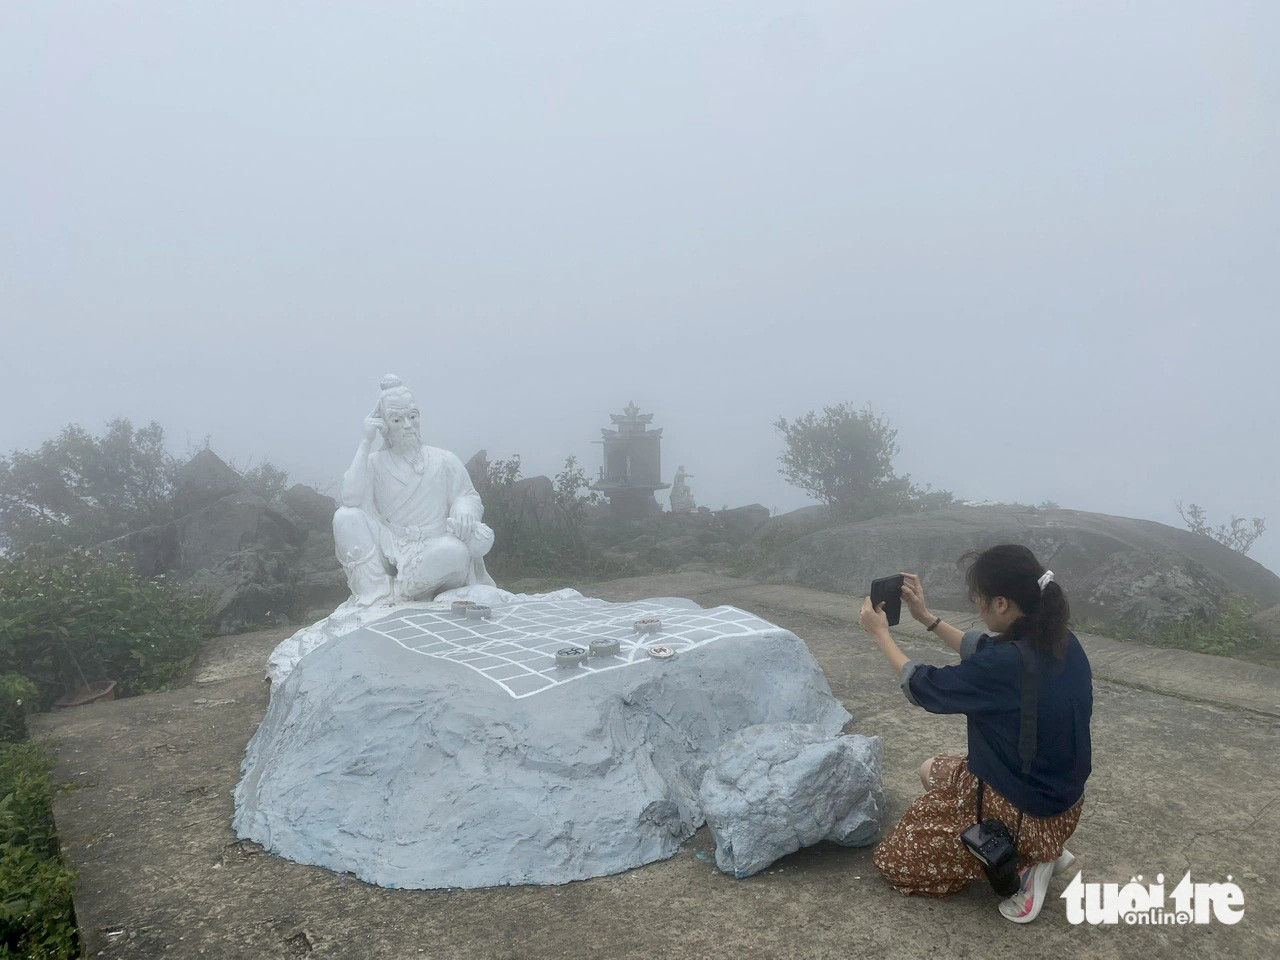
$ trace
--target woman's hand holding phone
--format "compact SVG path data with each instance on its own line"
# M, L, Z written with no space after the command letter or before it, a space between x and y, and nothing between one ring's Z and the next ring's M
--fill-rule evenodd
M913 618L917 621L926 626L932 623L935 618L928 610L925 601L923 585L920 577L916 574L903 572L904 581L901 593L903 601L907 606Z
M860 624L865 631L873 636L879 631L888 631L888 620L884 610L884 603L882 602L879 607L873 606L871 597L867 595L864 599L860 612Z

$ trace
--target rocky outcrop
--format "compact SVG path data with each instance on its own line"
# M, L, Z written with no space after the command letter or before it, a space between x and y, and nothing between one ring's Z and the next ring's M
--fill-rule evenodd
M511 500L517 509L524 508L536 510L543 510L550 507L554 501L554 488L552 480L545 476L539 475L518 480L511 486Z
M465 462L465 468L474 486L478 489L482 489L488 483L488 466L487 453L486 449L481 449Z
M282 496L282 503L290 511L309 529L319 529L331 526L337 504L334 498L321 494L309 486L298 483L287 489Z
M759 504L752 504L747 506L718 511L714 513L719 522L739 535L749 535L754 533L762 527L770 518L770 511L765 507Z
M733 735L718 749L700 785L699 798L709 827L716 841L716 864L723 871L740 878L757 873L785 855L824 840L848 846L866 846L877 839L884 812L881 737L833 736L821 726L806 724L767 724L749 727Z
M969 603L959 559L967 551L1005 542L1025 543L1057 576L1067 592L1076 622L1127 626L1140 634L1192 616L1215 621L1228 597L1238 594L1265 608L1280 602L1280 578L1254 561L1208 538L1155 522L1070 510L991 506L954 506L926 513L881 518L824 529L786 545L761 562L754 573L764 579L863 596L874 578L906 570L922 574L931 606L964 610Z
M248 490L238 474L209 450L202 451L180 469L173 502L177 518L101 545L104 550L129 555L137 572L144 576L169 575L212 597L218 626L224 632L274 619L300 617L313 606L338 603L348 595L345 578L334 554L331 525L335 501L299 483L288 490L278 502L270 502Z
M1280 605L1276 605L1260 612L1252 618L1253 627L1261 639L1280 642Z
M185 516L224 497L246 490L246 483L240 475L207 447L194 455L190 461L178 468L174 482L174 493L171 502L174 516Z

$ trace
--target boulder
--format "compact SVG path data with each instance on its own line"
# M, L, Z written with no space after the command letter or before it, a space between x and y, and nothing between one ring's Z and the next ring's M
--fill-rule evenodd
M473 485L478 489L482 488L487 482L488 474L488 466L487 453L486 449L481 449L465 462L465 467Z
M253 493L243 492L227 496L167 523L146 528L100 545L103 549L131 555L138 574L150 577L165 574L186 580L200 571L212 569L228 557L258 542L278 551L300 546L306 535L284 512L271 508L263 498Z
M757 530L769 520L770 512L767 508L759 504L752 504L747 506L729 509L716 512L715 517L724 525L734 531L744 535L749 534Z
M1280 578L1256 562L1207 537L1154 522L1079 511L1006 506L955 506L925 513L880 518L824 529L795 541L770 554L753 572L761 578L863 597L874 578L906 570L922 574L929 603L938 609L966 609L969 604L960 558L967 551L1007 542L1026 544L1055 574L1067 593L1076 622L1123 625L1142 635L1191 616L1216 620L1227 597L1239 594L1265 607L1280 603Z
M515 504L528 503L537 508L549 506L554 500L554 488L551 479L545 476L533 476L516 481L512 486L512 499Z
M655 563L670 565L677 565L704 554L705 548L702 542L696 537L689 535L683 535L669 538L655 543L649 550L649 559Z
M267 613L298 612L295 566L309 535L287 509L273 507L257 494L237 491L168 523L150 527L101 545L103 549L130 557L136 571L143 576L170 575L215 598L215 616L222 631L265 620ZM333 569L342 572L332 551L332 539L329 533L328 547Z
M182 551L175 571L179 577L189 577L200 571L215 568L227 558L253 545L279 555L301 546L306 534L283 512L270 506L261 496L250 493L238 493L221 499L173 523L180 532Z
M234 493L245 491L246 485L242 476L209 449L205 449L198 452L190 461L178 468L175 478L172 504L174 516L181 517Z
M219 633L237 632L253 624L287 620L289 612L294 612L294 592L288 578L288 564L260 550L247 549L223 558L215 567L200 569L188 582L189 587L212 596Z
M296 606L301 613L319 608L330 609L349 598L350 592L345 573L337 559L331 525L324 529L316 529L309 531L301 549L298 553L292 575L296 593Z
M882 781L882 741L880 737L835 736L819 724L761 724L738 731L719 748L702 780L698 797L716 844L716 866L739 878L755 874L785 855L824 840L848 846L866 846L877 838L885 808Z
M386 887L429 888L561 883L618 872L670 856L705 821L697 789L717 749L736 732L758 724L811 724L826 737L835 736L849 719L802 639L734 607L701 608L691 601L671 597L617 605L587 598L527 598L508 604L477 588L464 588L493 608L489 620L457 620L447 603L405 605L370 623L367 608L349 620L356 628L320 643L277 674L266 715L247 748L235 797L234 831L282 857L351 874ZM622 654L580 665L556 666L555 651L584 630L621 639ZM661 618L659 641L679 650L671 659L653 659L631 625L645 615Z
M320 530L327 529L331 531L333 518L337 505L334 498L321 494L309 486L299 483L286 490L282 496L283 505L295 515L308 528Z

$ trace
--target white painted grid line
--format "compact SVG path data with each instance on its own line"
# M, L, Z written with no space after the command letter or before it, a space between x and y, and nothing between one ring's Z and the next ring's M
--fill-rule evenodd
M446 611L422 611L391 618L365 627L412 652L465 665L503 688L513 698L522 699L552 687L614 669L651 662L646 648L660 643L685 652L724 637L756 635L780 631L778 627L735 607L699 608L668 607L648 601L609 603L591 597L564 600L519 602L495 607L489 620L470 620ZM567 668L555 665L555 651L566 646L588 647L592 639L616 639L621 642L618 656L592 657L579 667ZM663 623L659 634L635 634L634 620L657 616Z

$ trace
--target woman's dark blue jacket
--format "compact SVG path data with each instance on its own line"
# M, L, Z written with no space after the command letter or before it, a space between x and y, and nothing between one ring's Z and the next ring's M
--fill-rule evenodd
M1019 751L1023 659L1014 645L975 629L964 634L958 665L938 667L909 660L902 669L901 684L908 700L933 713L964 713L968 721L968 769L1028 815L1047 818L1067 811L1081 798L1091 767L1090 721L1092 710L1092 682L1090 664L1077 638L1071 634L1062 664L1034 651L1029 642L1020 644L1034 657L1040 677L1036 755L1028 774L1022 774Z

